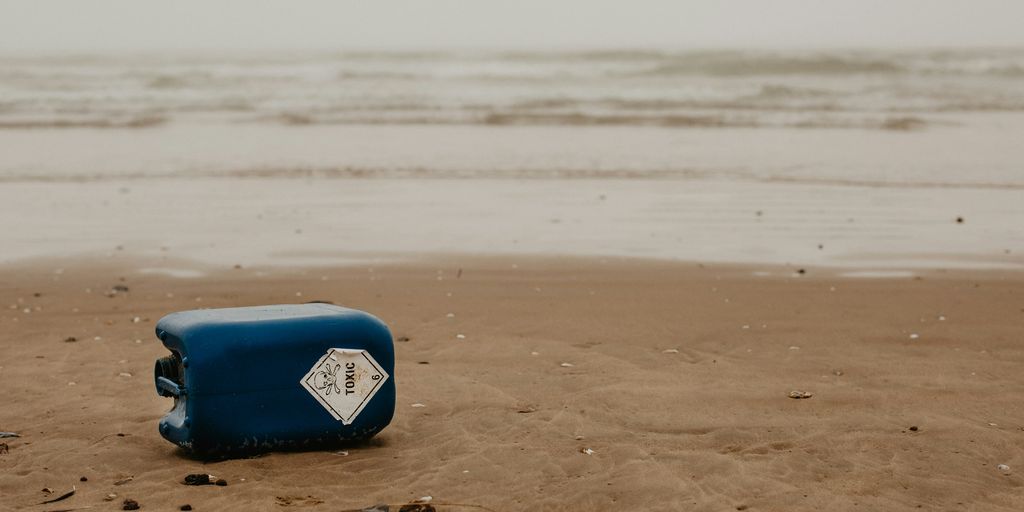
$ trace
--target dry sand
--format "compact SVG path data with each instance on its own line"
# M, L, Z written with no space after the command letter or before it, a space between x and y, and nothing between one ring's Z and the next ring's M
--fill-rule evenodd
M0 455L0 510L117 509L124 498L137 499L144 510L173 510L186 502L198 510L338 510L433 496L435 503L461 503L508 510L1024 510L1024 361L1022 276L1006 272L930 273L908 279L851 279L813 268L803 275L779 267L771 277L757 276L751 268L611 259L449 258L384 265L310 269L205 268L205 278L177 278L137 272L151 262L55 261L7 264L0 275L0 430L21 432ZM370 311L390 323L397 342L398 406L393 424L371 442L341 452L275 453L258 458L206 463L184 457L157 434L156 421L171 404L152 389L151 362L165 351L151 332L158 317L180 309L325 300ZM210 472L229 481L228 487L185 487L178 482L192 472ZM78 493L60 503L38 506L75 485ZM793 390L813 392L811 399L788 399ZM115 284L129 289L106 296Z

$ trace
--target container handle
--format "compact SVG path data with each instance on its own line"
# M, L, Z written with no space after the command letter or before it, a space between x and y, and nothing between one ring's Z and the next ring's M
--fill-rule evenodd
M182 397L187 394L183 388L173 381L163 376L158 376L156 379L156 386L161 395L166 396Z

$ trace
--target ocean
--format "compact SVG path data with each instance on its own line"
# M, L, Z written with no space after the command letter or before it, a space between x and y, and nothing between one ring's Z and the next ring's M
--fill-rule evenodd
M474 252L603 254L692 260L871 267L1020 267L1024 236L1024 49L934 51L804 51L368 52L264 52L0 57L0 212L17 227L5 233L6 259L126 247L142 254L165 256L165 247L188 247L186 258L251 261L320 257L330 261L354 253Z
M456 176L525 175L532 177L594 176L768 179L992 186L1021 185L1021 151L992 152L1003 140L1015 147L1024 115L1024 49L932 51L786 51L392 52L216 53L0 57L0 142L8 156L0 161L0 179L94 178L107 176L284 175L296 174ZM883 152L882 162L857 154L862 151ZM941 151L952 143L958 147L951 160Z
M964 50L915 52L820 51L786 52L730 51L451 52L336 52L289 54L186 54L122 56L8 57L0 60L0 128L116 127L144 128L189 118L284 125L339 124L619 125L679 127L841 128L907 130L946 121L935 114L967 112L1021 112L1024 107L1024 50Z

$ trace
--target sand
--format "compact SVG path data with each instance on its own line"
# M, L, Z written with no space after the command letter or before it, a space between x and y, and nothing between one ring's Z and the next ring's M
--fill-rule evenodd
M851 270L914 271L921 268L996 268L1024 271L1024 190L1019 188L923 187L890 187L713 180L600 178L558 179L421 178L191 179L177 178L67 182L18 181L0 184L0 219L10 219L0 234L0 264L56 255L109 258L139 257L165 268L162 258L195 260L214 265L336 265L348 261L403 259L425 253L616 256L731 263L829 266Z
M128 497L150 510L172 510L187 502L197 510L341 510L432 496L435 503L472 504L494 510L940 510L1024 510L1024 347L1020 339L1024 316L1023 277L1007 271L924 272L909 278L854 279L833 270L691 264L612 258L449 257L342 267L233 267L174 262L192 278L138 272L153 260L71 259L8 263L0 274L0 430L20 432L0 455L0 509L116 509ZM256 458L207 463L186 458L157 434L156 423L170 404L153 390L151 363L165 351L151 332L162 314L191 308L298 302L323 299L373 312L409 341L397 342L398 405L394 422L371 442L339 452L277 453ZM186 487L178 482L193 472L208 472L228 480L228 487ZM36 506L74 486L78 493L58 504ZM795 390L814 393L808 400L787 398ZM118 284L129 291L108 294ZM441 505L441 510L475 510Z

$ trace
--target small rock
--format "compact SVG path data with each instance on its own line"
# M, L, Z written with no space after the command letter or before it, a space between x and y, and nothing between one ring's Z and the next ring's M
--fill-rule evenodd
M458 339L464 339L467 337L463 334L457 334L456 337Z
M390 505L381 503L368 507L359 510L359 512L390 512Z
M919 337L920 336L916 333L911 333L909 337L911 339L918 339Z
M70 336L66 338L63 341L69 343L78 341L76 337L72 336Z
M409 337L405 336L401 336L397 338L396 341L401 342L409 342L411 339Z
M399 512L437 512L434 506L429 503L432 501L432 496L424 496L405 505L399 508Z
M596 452L592 449L585 447L580 449L580 452L587 455L591 455L595 453Z
M788 397L794 399L808 399L813 396L813 392L795 390L788 393Z
M141 508L140 504L136 501L132 499L125 499L122 504L122 510L138 510Z
M112 501L117 498L117 494L111 493L109 493L104 497L104 501Z
M81 476L80 478L80 482L87 482L88 480L89 479L85 476Z
M411 407L416 408L422 408L426 407L426 405L421 403L415 403L411 404Z
M185 485L195 486L206 485L213 485L217 481L215 476L207 474L190 474L185 476L182 483Z
M962 216L958 216L957 218L956 216L956 223L960 224L964 223L964 219Z
M568 368L574 366L572 363L564 362L559 365L562 367Z
M670 354L675 354L679 353L679 350L677 349L667 349L663 351L663 353Z
M1004 464L999 464L998 466L997 464L997 469L1005 474L1009 474L1011 470L1011 469L1008 465Z
M218 486L226 486L229 484L228 483L225 479L221 478L215 481L215 485Z
M909 430L913 432L917 432L919 429L920 428L916 426L913 426L909 427Z
M179 507L179 510L184 511L192 511L193 509L191 505L189 504L184 504Z

